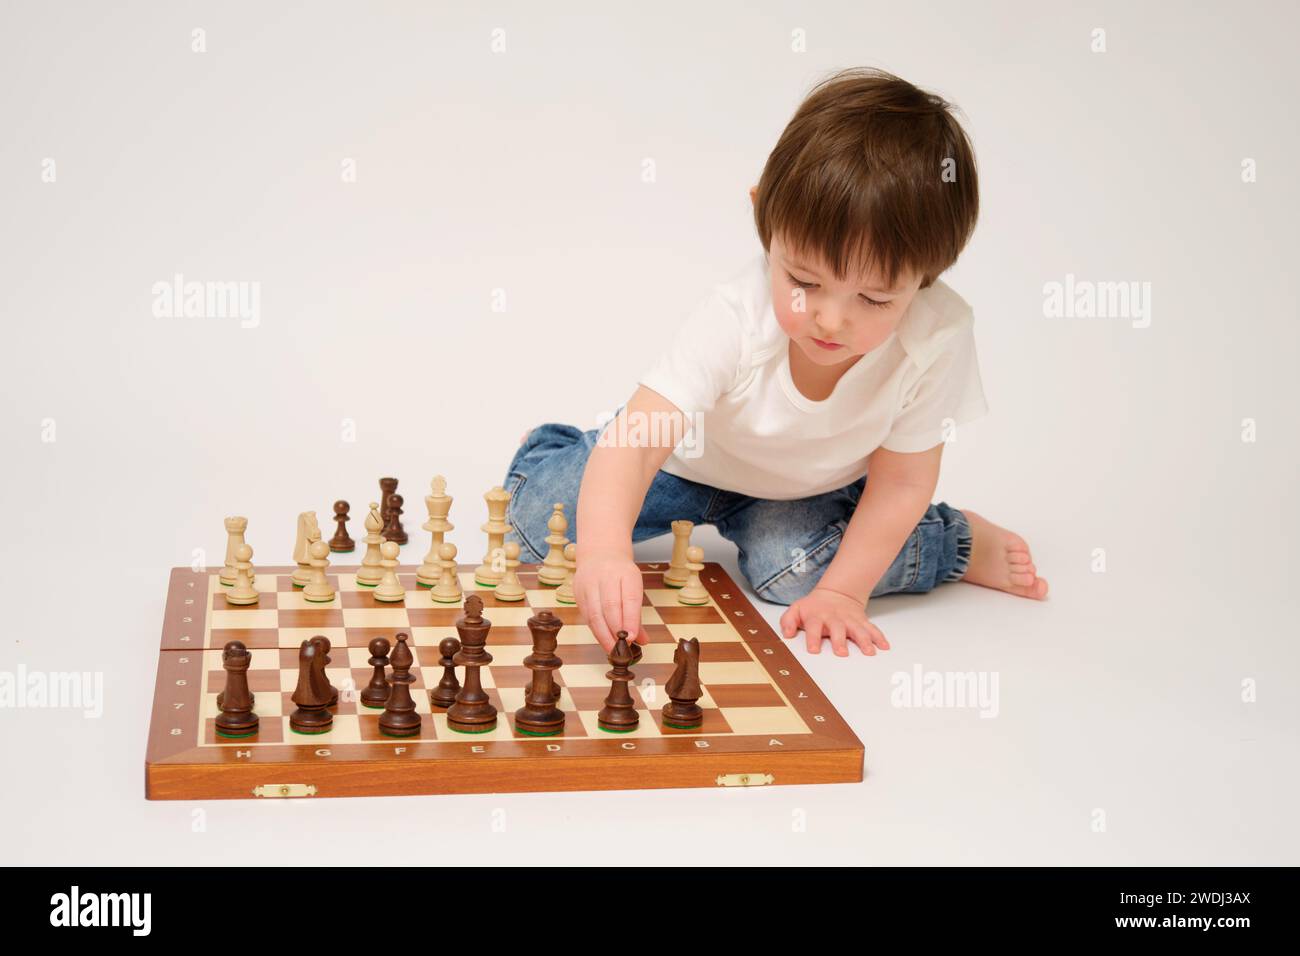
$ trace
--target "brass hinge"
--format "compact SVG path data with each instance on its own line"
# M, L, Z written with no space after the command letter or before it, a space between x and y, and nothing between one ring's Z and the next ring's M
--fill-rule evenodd
M759 786L773 784L775 779L772 774L746 773L718 775L715 782L720 786L740 786L744 787L751 786Z
M253 796L272 798L307 797L316 795L316 788L311 784L263 784L252 789Z

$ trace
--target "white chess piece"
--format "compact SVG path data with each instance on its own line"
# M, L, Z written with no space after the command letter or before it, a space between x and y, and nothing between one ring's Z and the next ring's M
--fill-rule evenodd
M697 546L688 547L686 556L687 560L686 565L690 572L688 583L678 592L678 603L685 605L705 605L709 603L709 594L702 584L698 574L704 569L703 558L703 549Z
M257 604L259 599L258 592L253 588L250 576L250 572L252 568L251 560L253 552L250 546L243 544L236 549L235 559L236 579L234 585L226 594L226 602L231 605L242 606Z
M314 603L331 603L335 596L335 589L329 582L326 572L329 565L329 545L318 537L310 546L311 568L311 579L303 590L304 599Z
M574 577L576 572L576 544L570 543L565 546L563 554L566 565L566 578L556 591L556 599L558 603L570 605L576 604L573 586Z
M495 591L495 596L498 600L512 602L523 601L526 596L525 590L519 580L517 570L520 564L519 556L520 552L520 545L516 542L509 542L504 545L505 563L506 568L501 581Z
M449 542L445 542L440 546L439 555L441 570L439 580L431 592L431 597L433 601L441 603L459 603L462 597L463 592L458 578L457 549L455 545Z
M380 547L381 551L383 572L381 581L375 588L373 593L375 600L387 603L397 603L404 600L405 593L396 572L400 547L395 541L384 541Z
M291 576L293 587L304 588L311 579L311 564L310 547L313 542L320 539L321 535L315 512L309 511L300 514L298 519L297 536L293 557L298 566Z
M564 514L564 505L558 502L553 505L553 512L546 525L550 533L545 539L549 549L538 569L538 579L541 584L549 586L558 586L564 582L567 573L563 554L564 548L569 542L565 536L568 526L568 522Z
M694 524L688 520L676 520L670 523L674 539L669 569L663 574L664 586L679 588L686 586L690 578L690 572L687 566L687 552L690 545L690 538Z
M356 575L357 584L366 587L375 587L383 579L381 546L383 541L381 533L383 525L379 512L379 503L371 502L364 523L367 532L364 538L366 549L361 566Z

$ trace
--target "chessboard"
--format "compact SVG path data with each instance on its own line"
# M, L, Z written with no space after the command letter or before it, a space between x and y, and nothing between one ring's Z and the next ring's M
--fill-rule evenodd
M685 606L663 581L666 564L641 564L644 587L642 618L649 639L629 685L641 720L632 733L611 733L598 728L596 716L610 687L608 658L573 606L558 603L555 589L539 583L535 565L518 569L526 600L506 603L474 581L473 565L458 568L464 596L459 604L439 604L416 582L414 566L398 568L406 599L394 605L376 601L371 590L356 583L355 567L332 567L328 578L338 591L330 604L310 604L291 582L292 567L256 568L257 605L227 605L219 569L173 568L167 599L146 761L146 797L154 799L391 795L736 786L855 782L863 780L864 745L721 566L708 562L699 576L710 596L707 605ZM451 635L470 593L482 598L492 663L482 669L482 684L500 715L496 729L468 735L448 728L445 709L430 706L429 693L442 675L438 644ZM531 674L522 662L532 649L527 619L545 607L560 617L557 681L566 718L562 735L539 738L517 730L512 722ZM357 699L372 675L367 647L374 637L391 638L404 631L416 658L411 689L422 725L417 736L390 738L378 726L380 711ZM302 735L289 728L300 643L316 635L328 637L331 647L327 674L340 695L327 733ZM247 677L259 723L256 735L225 738L213 726L225 677L221 651L228 641L242 641L252 656ZM689 731L666 726L660 718L678 639L699 638L703 725Z

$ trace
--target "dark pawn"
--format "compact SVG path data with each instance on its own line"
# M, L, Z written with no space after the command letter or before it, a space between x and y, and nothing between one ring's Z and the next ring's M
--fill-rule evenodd
M405 545L409 539L401 524L401 516L403 512L404 499L401 495L395 493L389 496L388 503L389 510L386 524L381 536L386 540L392 541L401 545Z
M300 646L298 684L290 700L298 706L290 715L290 726L293 731L306 734L317 734L326 732L331 728L333 717L329 710L329 697L327 692L322 692L321 686L330 686L324 676L325 656L316 640L303 640Z
M226 643L223 652L223 664L226 674L225 690L219 697L220 712L215 720L216 732L225 737L242 737L254 735L258 731L259 717L252 711L254 700L249 688L247 672L252 659L245 645L237 640Z
M446 637L440 643L439 648L440 658L439 663L444 669L443 675L437 686L430 693L430 707L448 709L455 701L461 686L455 672L454 657L460 651L461 645L459 640L453 637Z
M324 635L318 635L310 639L312 643L317 646L321 659L319 670L320 693L328 699L328 707L335 707L339 699L339 691L330 683L325 669L332 662L330 657L331 643Z
M337 553L349 553L355 551L355 541L348 535L346 524L349 519L349 513L350 507L348 502L344 500L339 500L334 503L333 507L337 528L336 532L329 542L330 551Z
M698 638L679 641L674 653L675 669L664 688L671 700L661 711L663 723L667 726L679 729L695 729L703 724L703 710L696 702L703 694L698 675L700 648Z
M389 736L406 737L418 735L421 725L421 720L410 692L410 685L416 679L410 672L414 660L407 643L407 633L397 633L396 638L397 644L391 655L392 674L390 691L386 707L378 722L381 730Z
M450 729L466 733L485 733L495 728L498 713L481 685L480 668L492 662L492 656L484 649L491 624L482 617L483 606L482 599L476 594L472 594L465 600L465 614L455 622L460 635L461 649L453 658L454 665L465 667L464 683L453 704L447 711L447 724Z
M533 639L533 652L523 660L523 665L534 674L528 686L524 705L515 712L515 725L518 730L527 734L548 736L560 733L564 729L565 715L556 705L560 690L554 683L555 672L562 666L562 660L555 654L561 622L553 612L543 609L527 621Z
M385 670L389 663L388 655L391 645L388 639L381 637L376 637L369 644L370 657L368 663L374 668L372 677L368 685L360 694L360 700L364 706L377 709L384 707L389 697L390 691Z
M379 484L381 489L380 504L380 516L386 528L389 516L389 498L396 490L398 483L398 479L389 477L379 479Z
M608 656L612 668L606 675L611 681L611 690L597 716L597 722L600 729L612 732L629 732L638 726L639 718L628 684L635 677L629 667L633 660L633 654L629 647L627 631L618 631L615 645Z

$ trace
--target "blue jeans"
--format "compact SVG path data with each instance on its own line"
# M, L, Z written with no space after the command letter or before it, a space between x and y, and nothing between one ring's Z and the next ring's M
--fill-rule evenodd
M759 597L775 604L790 604L810 592L832 560L865 487L865 477L835 491L796 500L767 500L719 489L660 471L653 479L633 531L633 542L671 533L671 521L682 519L715 526L720 534L739 548L739 567ZM547 423L533 429L513 457L503 487L512 494L506 518L513 529L505 540L519 542L522 562L540 562L547 551L548 522L556 502L565 504L569 539L577 541L576 503L585 465L601 431L583 431L570 425ZM931 505L871 594L928 592L941 582L960 580L968 564L972 538L968 521L960 511L943 503Z

